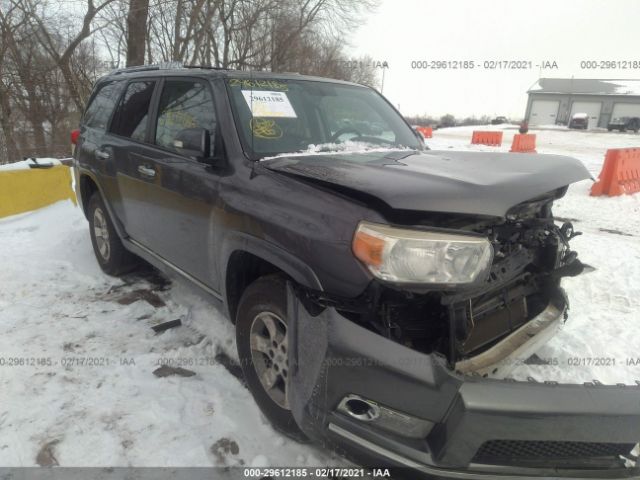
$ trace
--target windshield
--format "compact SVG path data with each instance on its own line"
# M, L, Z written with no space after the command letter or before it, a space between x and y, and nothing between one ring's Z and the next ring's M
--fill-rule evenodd
M295 152L342 150L341 145L356 143L363 148L401 148L422 149L423 145L402 118L381 96L371 89L364 87L317 81L278 79L231 79L227 82L236 124L245 150L254 159Z

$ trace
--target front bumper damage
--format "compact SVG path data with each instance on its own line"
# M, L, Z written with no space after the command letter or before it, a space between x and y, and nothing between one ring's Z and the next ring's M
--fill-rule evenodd
M292 379L289 394L292 412L301 429L312 439L367 466L403 467L411 470L410 479L420 474L446 478L636 478L640 476L640 467L635 465L640 437L640 385L610 386L598 384L573 385L488 379L478 375L465 375L452 371L442 355L420 353L366 329L347 319L330 306L311 314L289 286L288 291L289 318L297 319L290 327L289 357ZM528 324L520 336L515 332L470 364L457 364L460 371L491 371L493 361L509 364L514 358L505 354L510 350L516 355L528 355L536 337L547 338L557 326L565 305L557 305L546 310Z

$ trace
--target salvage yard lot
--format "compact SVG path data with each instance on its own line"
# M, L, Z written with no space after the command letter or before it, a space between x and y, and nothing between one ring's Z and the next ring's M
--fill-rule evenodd
M117 280L101 273L91 248L86 220L72 202L61 202L38 211L0 220L0 383L0 464L4 466L31 466L39 463L78 466L336 465L343 461L316 447L298 444L282 437L269 426L238 377L233 328L227 319L178 281L170 282L150 269ZM555 216L572 221L577 230L585 233L571 242L583 261L596 271L563 281L571 303L569 321L552 341L538 352L538 364L519 365L512 373L513 378L572 382L633 383L640 378L640 195L613 198L589 196L590 180L573 185L566 196L555 204ZM594 177L599 173L606 148L640 146L640 135L548 129L538 131L537 152L570 155L582 160ZM428 142L432 149L508 150L515 129L505 129L502 148L469 145L472 127L437 130ZM165 362L196 373L192 376L158 377L152 373ZM184 325L156 335L151 326L180 318Z

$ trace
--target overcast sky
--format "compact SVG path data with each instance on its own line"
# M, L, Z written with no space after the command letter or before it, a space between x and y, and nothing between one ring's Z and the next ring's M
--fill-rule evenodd
M382 0L379 9L363 18L363 24L353 36L347 50L352 56L368 54L378 61L387 61L390 67L385 71L384 94L405 114L421 114L440 115L451 113L459 117L473 115L505 115L515 118L523 118L526 103L526 90L540 77L571 78L640 78L640 64L634 69L582 69L581 60L628 60L640 63L640 0L539 0L531 1L497 0L482 1L472 0ZM411 61L440 60L448 61L471 60L476 63L473 70L446 70L412 69ZM531 61L534 68L522 70L484 70L484 60L518 60ZM542 70L535 65L555 61L559 68Z

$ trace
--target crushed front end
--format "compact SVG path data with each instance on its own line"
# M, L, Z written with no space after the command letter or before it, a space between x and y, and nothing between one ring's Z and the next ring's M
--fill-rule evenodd
M563 384L488 378L505 374L516 362L526 360L565 320L568 303L560 284L562 277L580 274L585 267L569 247L569 240L576 234L570 224L557 225L551 213L552 200L564 192L553 192L512 208L503 219L443 220L436 228L467 232L489 238L493 252L490 267L481 281L462 287L441 286L437 289L411 284L400 286L374 279L360 298L346 299L290 285L288 296L290 318L298 319L291 328L290 363L293 367L290 402L294 416L306 435L367 465L392 465L431 475L460 478L501 477L633 478L640 474L636 465L640 435L640 385Z

